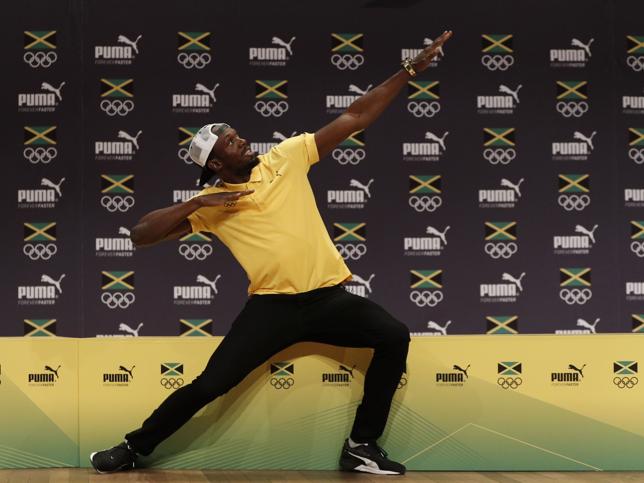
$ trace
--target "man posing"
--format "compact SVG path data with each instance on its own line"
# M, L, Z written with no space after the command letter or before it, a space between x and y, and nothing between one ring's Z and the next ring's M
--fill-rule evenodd
M212 232L225 244L245 270L250 281L249 298L227 335L212 355L203 372L189 384L173 392L143 423L141 427L125 435L125 441L116 447L90 454L92 466L101 473L133 468L138 454L149 455L159 443L176 431L204 406L240 383L248 373L278 352L297 342L310 341L346 347L366 347L375 349L365 378L363 399L357 410L350 436L344 443L340 459L341 469L380 474L404 474L405 466L389 459L376 442L384 430L393 396L405 365L409 340L408 329L374 302L346 292L341 284L352 276L331 240L317 209L307 174L310 167L350 135L369 126L393 100L410 77L425 69L452 32L446 32L417 56L403 62L403 68L387 80L355 101L343 114L313 134L304 134L285 140L263 155L256 155L235 129L224 123L205 125L193 138L188 152L194 163L202 167L201 184L205 184L216 176L218 181L191 200L146 214L132 230L131 237L137 247L179 238L191 232Z

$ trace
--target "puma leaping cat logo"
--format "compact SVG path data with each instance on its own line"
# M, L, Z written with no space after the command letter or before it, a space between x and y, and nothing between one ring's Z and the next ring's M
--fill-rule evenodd
M57 380L58 378L59 380L58 370L60 369L61 365L58 365L58 366L55 370L51 367L47 365L45 366L45 370L51 372L55 374Z
M374 182L374 179L370 179L368 183L365 185L363 184L359 181L355 179L351 179L350 182L350 186L359 188L360 189L364 191L368 198L372 198L369 190L370 185Z
M276 36L274 36L271 43L275 45L278 45L285 48L288 52L291 57L293 54L291 47L291 45L296 38L295 36L292 37L289 42L286 42Z
M127 369L127 368L121 365L119 367L119 370L123 371L129 374L129 375L133 380L133 374L132 372L135 367L134 364L131 369Z
M136 329L133 329L126 324L124 323L120 323L119 326L119 331L127 332L131 334L135 337L139 337L139 331L144 324L143 323L139 323Z
M59 101L62 101L61 89L65 84L65 82L61 82L61 83L58 88L53 87L52 85L46 82L42 82L41 87L41 89L47 91L51 92L55 94Z
M212 89L209 89L204 85L198 82L195 86L195 91L199 92L203 92L209 95L212 100L213 104L216 103L215 90L219 87L220 83L216 83Z
M432 329L437 331L441 333L443 335L447 335L447 327L451 324L451 320L446 322L444 326L441 326L437 323L433 321L428 321L427 326L428 329Z
M444 142L446 137L449 133L449 131L445 132L442 137L440 137L429 131L428 130L425 134L425 139L430 140L436 142L440 145L441 150L444 151L446 150L445 142Z
M577 368L575 365L571 364L569 364L568 369L578 372L581 376L583 379L583 369L585 368L586 364L584 364L581 368Z
M137 151L138 151L139 147L138 140L139 136L141 135L143 131L139 130L136 135L137 136L132 136L127 133L126 131L120 130L119 129L117 137L121 139L125 139L130 142L134 145Z
M137 55L139 53L137 44L142 37L142 35L138 35L138 37L133 41L124 35L120 34L117 39L118 42L123 43L132 47L132 48L135 52Z
M41 178L41 186L45 186L54 189L58 195L59 198L63 197L62 196L62 192L60 188L62 184L65 180L67 178L63 177L62 177L57 184L47 178Z
M352 274L352 280L362 285L367 289L369 293L372 293L371 284L372 279L375 277L375 274L371 274L367 281L365 280L361 277L355 274Z
M523 271L518 279L508 273L503 273L502 276L502 280L504 281L508 281L516 285L520 292L522 292L523 291L522 280L525 276L527 274Z
M577 321L577 326L586 328L586 329L590 330L592 334L596 334L596 327L600 320L600 318L595 319L594 323L590 323L583 319L579 318Z
M595 244L596 240L595 241L594 233L598 227L596 223L591 230L586 229L586 228L581 225L576 225L575 228L575 232L577 233L581 233L589 237L593 244Z
M202 283L209 286L214 294L218 294L217 286L216 285L217 281L221 278L220 274L217 275L214 280L210 280L203 275L199 274L197 277L196 281L200 283Z
M354 377L353 370L355 369L356 365L352 365L354 366L350 369L345 366L341 364L339 366L339 370L347 372L351 376L352 380Z
M469 372L467 372L470 366L470 364L469 363L465 369L463 369L457 365L453 365L453 370L455 370L461 372L465 375L466 378L469 378L468 373Z
M55 286L54 287L58 290L58 292L62 294L61 282L63 278L67 275L63 273L59 278L58 280L53 279L53 278L46 274L42 274L41 277L41 282L48 283Z

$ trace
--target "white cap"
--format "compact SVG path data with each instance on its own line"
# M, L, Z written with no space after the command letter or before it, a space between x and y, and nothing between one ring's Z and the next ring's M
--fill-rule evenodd
M209 156L219 136L223 131L224 129L230 127L225 123L212 123L202 127L192 139L188 150L189 155L193 162L199 166L204 167Z

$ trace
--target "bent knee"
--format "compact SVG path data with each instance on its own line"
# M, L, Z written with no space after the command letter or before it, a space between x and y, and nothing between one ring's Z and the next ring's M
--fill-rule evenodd
M403 323L397 320L393 319L391 324L387 331L387 335L386 339L387 343L391 345L401 346L408 347L410 340L410 333L408 327Z

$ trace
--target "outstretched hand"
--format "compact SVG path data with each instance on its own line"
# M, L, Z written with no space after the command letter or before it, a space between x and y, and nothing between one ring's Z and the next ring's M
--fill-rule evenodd
M441 52L441 48L446 41L452 36L452 31L444 31L439 37L435 39L433 43L425 48L416 56L412 60L412 66L416 72L421 72L426 69L434 58Z

